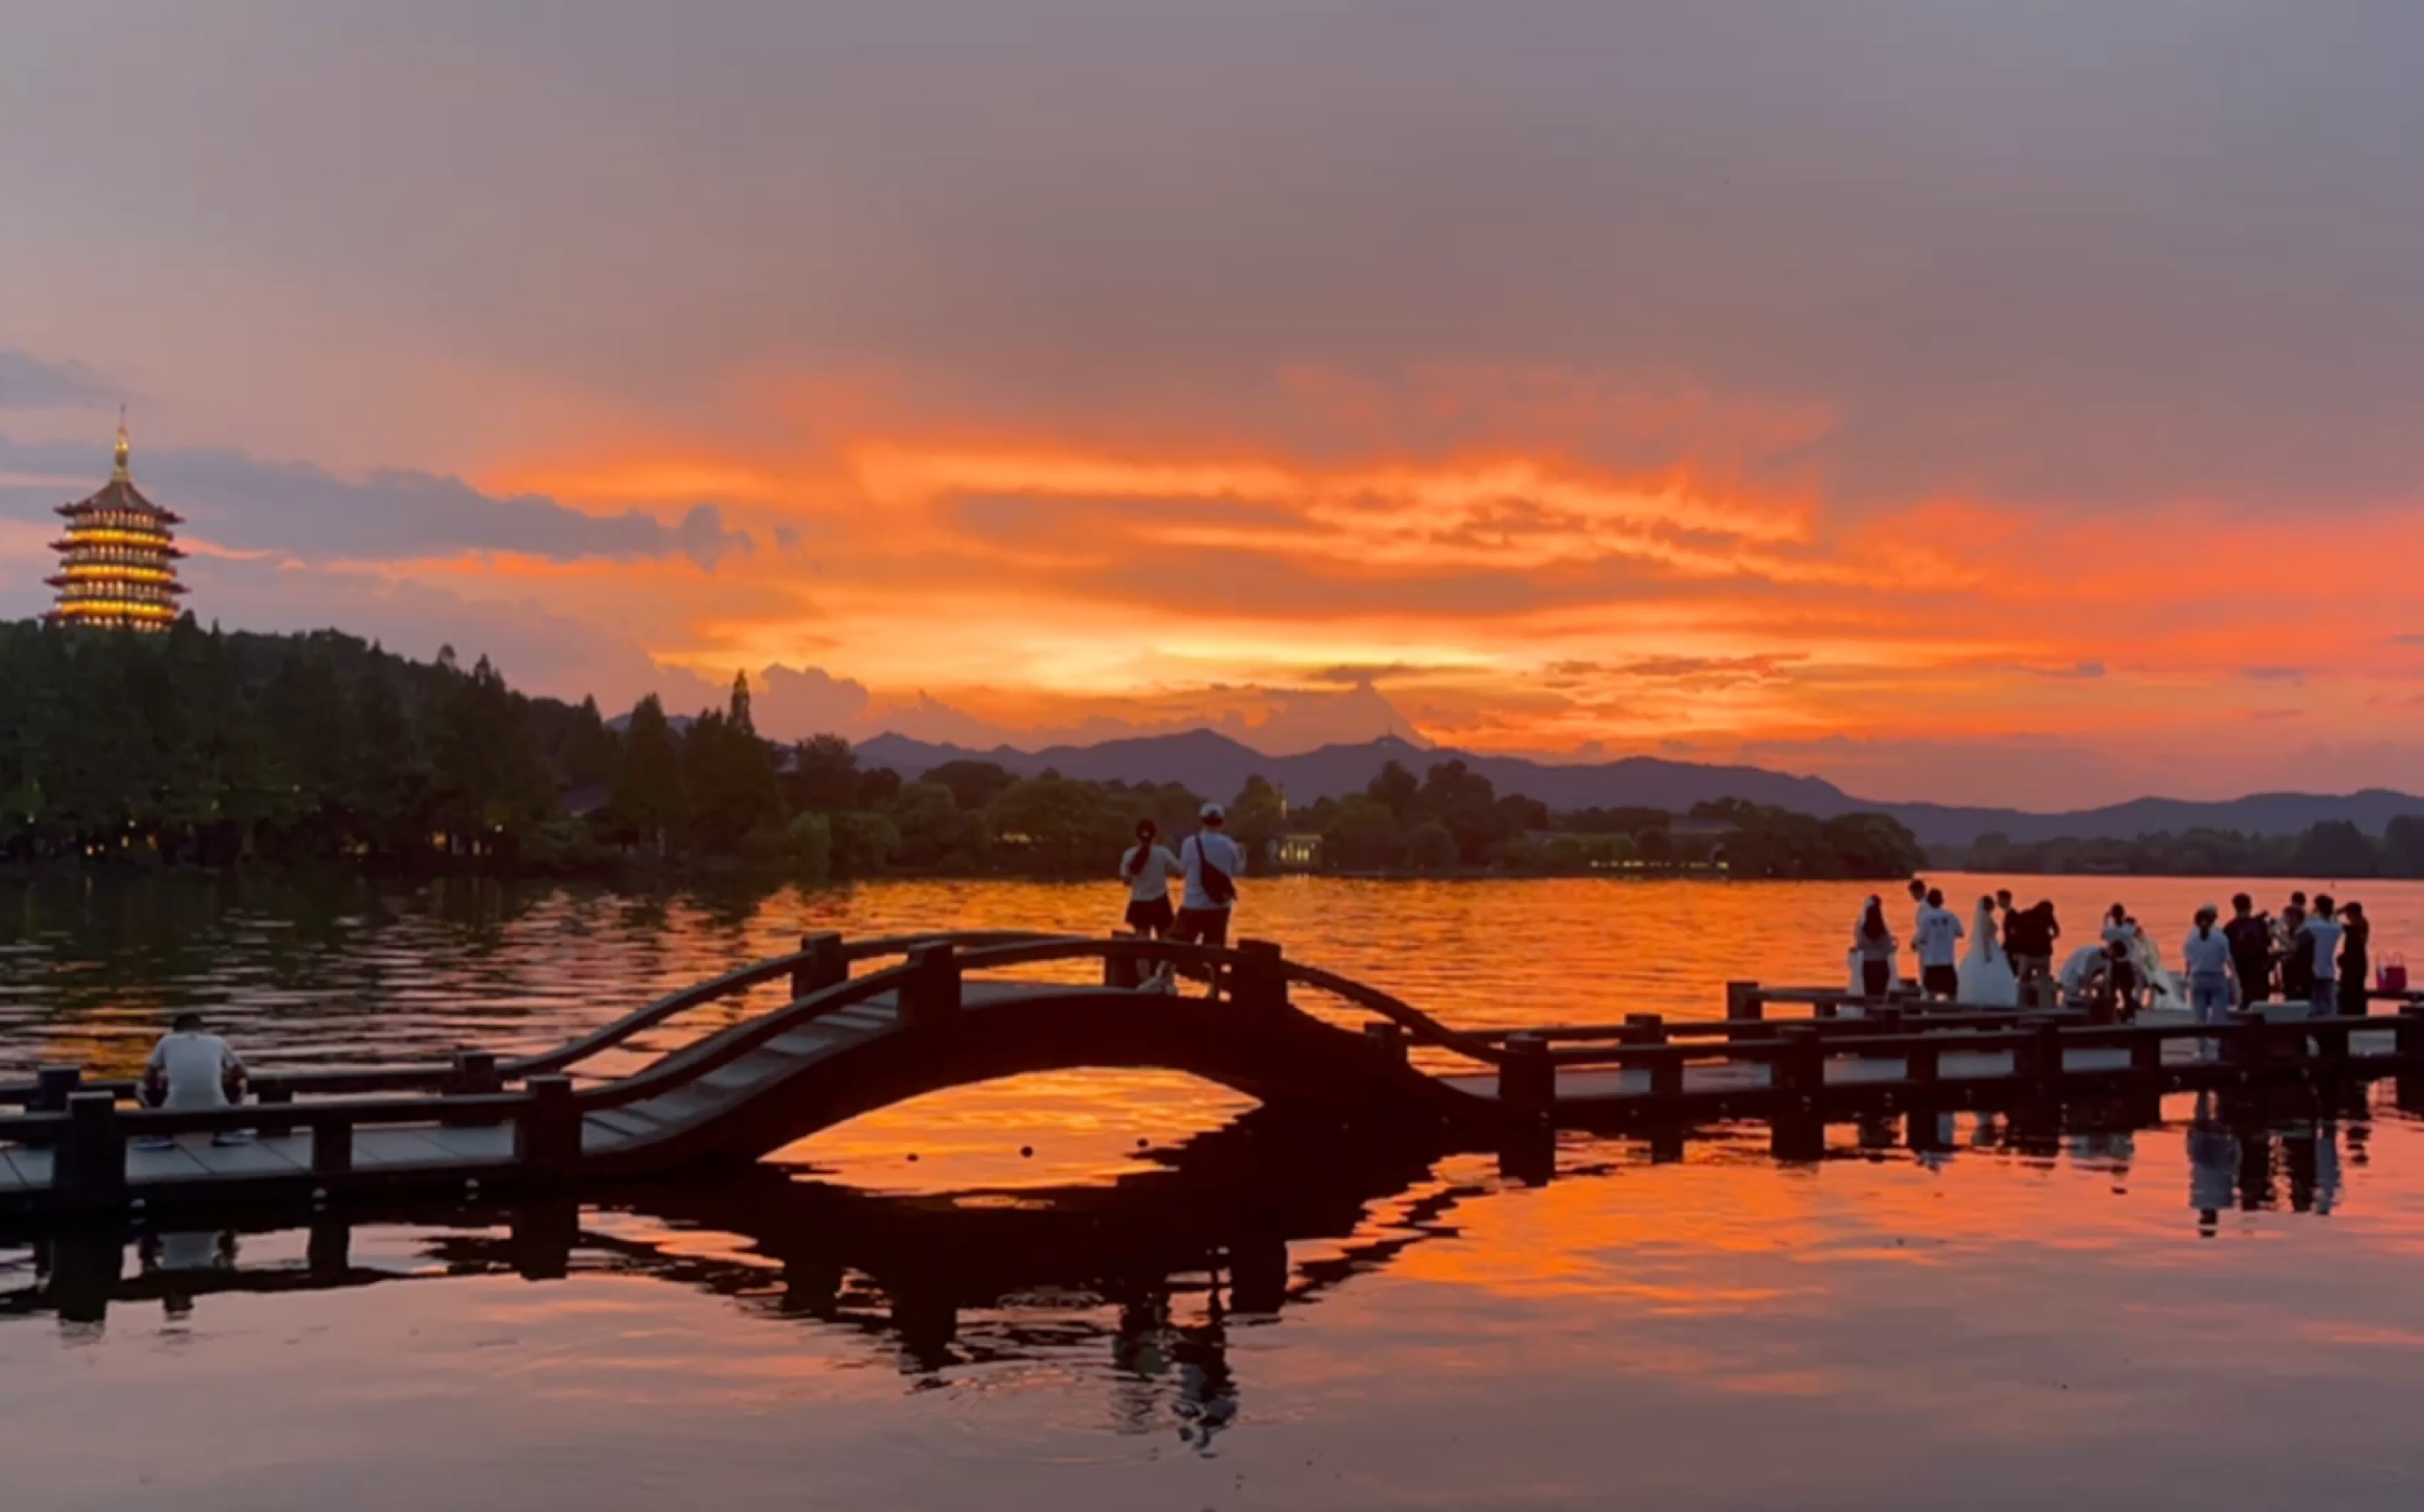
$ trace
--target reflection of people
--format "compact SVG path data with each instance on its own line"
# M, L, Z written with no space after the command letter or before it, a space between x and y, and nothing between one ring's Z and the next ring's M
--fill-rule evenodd
M2232 1204L2238 1154L2232 1136L2214 1117L2212 1092L2199 1092L2187 1136L2187 1153L2191 1180L2190 1206L2197 1212L2200 1235L2209 1238L2215 1237L2220 1212Z

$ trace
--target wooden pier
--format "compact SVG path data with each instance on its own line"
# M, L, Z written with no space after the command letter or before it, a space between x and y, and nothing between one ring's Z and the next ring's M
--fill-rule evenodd
M1685 1021L1635 1013L1616 1024L1506 1029L1453 1028L1379 988L1285 958L1278 946L1250 941L1231 949L1141 941L984 931L846 942L836 934L669 995L550 1052L513 1059L469 1048L441 1064L258 1076L256 1101L229 1108L167 1112L133 1106L131 1083L88 1083L76 1067L55 1067L0 1095L25 1111L0 1119L0 1212L113 1211L233 1201L319 1202L367 1195L560 1188L580 1181L646 1178L705 1164L742 1164L848 1118L931 1091L1026 1073L1091 1067L1178 1070L1236 1089L1280 1115L1349 1125L1419 1128L1471 1144L1515 1148L1557 1126L1676 1130L1715 1120L1766 1120L1779 1154L1809 1154L1829 1122L1909 1113L1916 1144L1944 1110L2118 1099L2146 1109L2173 1090L2400 1079L2401 1101L2424 1105L2424 1006L2402 995L2379 1014L2315 1020L2237 1015L2226 1025L2093 1023L2088 1015L1860 999L1842 993L1729 983L1723 1017ZM585 1066L686 1015L771 984L786 1000L619 1075L575 1078ZM1212 981L1211 995L1168 994L1138 985L1161 963ZM1032 980L1034 968L1075 965L1086 981Z

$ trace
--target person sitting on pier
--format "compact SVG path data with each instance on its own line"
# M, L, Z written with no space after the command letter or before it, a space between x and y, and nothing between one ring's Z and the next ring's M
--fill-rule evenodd
M1958 917L1944 906L1944 896L1940 889L1930 888L1924 895L1924 902L1919 913L1914 947L1920 963L1922 992L1926 998L1951 1002L1959 999L1957 955L1958 944L1966 932Z
M187 1011L177 1015L170 1031L156 1043L141 1081L144 1102L173 1112L223 1107L242 1099L247 1077L245 1066L225 1039L206 1031L201 1014ZM227 1143L236 1137L223 1132L213 1142Z
M2068 958L2060 975L2064 1007L2089 1012L2092 1017L2100 1018L2116 1004L2117 995L2114 986L2115 967L2127 959L2127 947L2118 941L2082 946Z

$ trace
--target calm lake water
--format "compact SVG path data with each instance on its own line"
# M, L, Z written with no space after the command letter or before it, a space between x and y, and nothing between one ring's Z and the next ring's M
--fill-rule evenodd
M145 1235L120 1251L56 1236L0 1238L0 1504L11 1508L540 1507L1689 1508L2411 1508L2423 1504L2424 1127L2376 1096L2332 1118L2174 1100L2157 1130L2029 1138L1963 1115L1954 1154L1918 1156L1840 1127L1823 1162L1778 1165L1759 1130L1714 1131L1666 1164L1633 1141L1571 1138L1546 1186L1507 1180L1491 1154L1283 1146L1231 1094L1172 1076L1107 1073L1000 1082L888 1110L790 1148L754 1179L613 1194L581 1209L459 1208L293 1228ZM1108 928L1117 888L901 882L825 893L658 900L572 890L56 882L0 887L0 1073L62 1058L129 1074L170 1010L201 1007L262 1066L422 1058L458 1043L533 1049L820 928L863 936L921 927ZM1719 1012L1725 978L1832 983L1864 886L1583 882L1387 883L1290 880L1252 887L1246 931L1474 1026ZM2021 879L2081 935L2109 901L2127 901L2175 957L2190 914L2228 883L2142 879ZM2375 918L2377 958L2402 951L2424 914L2424 885L2352 884ZM1953 878L1956 901L1994 883Z

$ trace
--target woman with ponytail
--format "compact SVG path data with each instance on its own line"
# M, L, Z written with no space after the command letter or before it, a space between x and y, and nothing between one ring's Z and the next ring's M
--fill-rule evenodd
M1150 818L1140 820L1136 829L1137 843L1123 854L1120 873L1131 889L1124 920L1135 933L1151 939L1167 936L1175 915L1169 898L1169 879L1184 874L1180 862L1169 849L1157 843L1158 827Z

